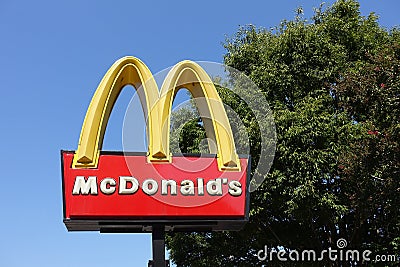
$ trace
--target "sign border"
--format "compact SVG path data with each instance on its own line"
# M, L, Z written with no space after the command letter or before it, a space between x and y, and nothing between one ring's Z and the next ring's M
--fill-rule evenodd
M236 231L242 229L249 219L250 201L250 194L249 189L251 174L251 159L249 155L238 155L239 158L248 158L246 178L245 205L245 216L236 218L224 216L181 217L177 218L172 216L152 217L147 217L143 218L134 215L125 217L114 216L106 217L92 217L66 218L66 199L64 172L64 162L63 153L76 153L72 150L60 150L61 160L61 169L63 201L63 221L69 231L98 231L101 233L130 233L151 232L154 225L165 225L166 231L178 232L193 231L197 231L201 232L231 230ZM101 151L99 155L115 155L146 156L147 152L132 152L110 151ZM217 154L203 154L181 153L175 153L172 157L198 157L217 158Z

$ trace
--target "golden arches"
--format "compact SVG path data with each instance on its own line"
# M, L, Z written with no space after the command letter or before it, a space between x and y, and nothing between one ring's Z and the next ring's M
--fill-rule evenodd
M212 81L202 67L191 61L185 60L175 65L170 71L164 81L161 89L160 108L160 120L165 124L162 130L162 146L169 149L169 140L170 116L173 100L177 91L181 88L185 88L191 93L195 100L196 105L202 118L203 124L208 138L212 140L216 146L215 147L209 143L210 152L217 154L218 164L220 169L238 168L240 166L236 152L232 131L226 113L225 109ZM165 151L169 154L169 150Z
M158 122L158 113L151 109L155 104L158 99L158 92L157 85L150 71L143 62L136 58L132 57L124 57L114 63L104 76L97 89L88 108L81 132L77 150L74 156L73 168L93 168L97 167L98 159L106 127L111 111L120 92L125 85L132 85L137 89L141 86L143 86L142 104L148 118L149 118L147 132L150 132L156 122ZM149 148L153 148L152 140L148 138L149 142Z
M135 87L139 94L147 122L148 160L154 162L172 161L169 149L169 132L172 103L177 91L183 87L189 90L193 96L197 107L202 118L207 135L216 145L215 149L210 145L210 152L217 154L218 165L220 170L240 170L240 163L236 151L232 131L222 102L209 76L199 65L191 61L183 61L175 65L164 80L160 94L156 83L150 71L142 61L133 57L124 57L114 63L107 72L100 83L91 101L82 128L78 148L74 156L72 168L96 168L106 126L114 104L124 85L131 85Z

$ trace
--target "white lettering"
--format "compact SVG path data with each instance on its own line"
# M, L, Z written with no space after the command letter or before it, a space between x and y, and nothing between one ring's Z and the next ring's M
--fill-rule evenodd
M145 194L149 195L153 195L157 192L158 188L158 184L155 180L151 179L146 179L143 183L143 187L142 189Z
M303 250L302 253L302 260L315 261L316 259L316 252L312 250ZM307 255L307 260L305 256Z
M292 261L299 261L299 252L297 250L293 250L289 252L289 259ZM296 257L293 257L293 255L294 253Z
M117 192L120 195L132 195L141 189L146 194L151 196L157 194L175 196L179 194L183 196L204 196L205 191L211 196L221 196L228 192L231 196L236 197L241 196L243 192L242 184L238 181L234 180L230 181L226 178L209 179L206 183L204 178L198 178L194 181L189 179L183 180L179 182L173 179L161 179L158 181L152 178L148 178L142 182L131 176L121 176L117 179L110 177L99 177L99 182L96 176L76 176L72 192L73 195L98 195L98 191L106 195L111 195Z
M208 194L213 196L218 195L218 196L222 195L222 180L220 178L216 178L218 179L208 181L207 184L206 189L207 187L207 192Z
M319 256L318 261L322 261L324 258L324 254L328 252L327 250L322 250L320 257Z
M161 195L168 195L168 186L170 186L171 190L170 188L171 195L177 195L177 186L176 181L172 180L162 180Z
M181 187L180 191L182 195L186 196L190 195L194 195L195 193L194 194L195 187L193 181L189 180L183 180L181 183Z
M203 196L204 194L204 179L200 178L197 179L198 194L199 196Z
M92 195L96 195L98 194L97 187L97 177L95 176L89 176L87 180L86 181L84 176L77 176L74 185L72 194L75 195L80 195L78 194L87 195L90 193Z
M364 252L363 250L362 257L364 261L369 261L372 260L368 257L372 254L372 251L368 250L365 250Z
M102 180L100 184L100 191L105 194L110 195L108 194L113 194L115 191L116 181L112 178L106 178Z
M267 259L267 255L268 249L266 244L264 247L264 250L259 250L257 254L257 256L260 261L263 261ZM265 254L262 256L260 255Z
M331 249L331 247L329 247L328 250L329 255L329 259L332 261L336 261L337 259L337 255L332 255L332 253L336 253L338 251L336 250Z
M357 250L347 250L346 253L346 260L350 260L350 259L354 261L359 261L359 251Z
M241 183L238 181L230 181L229 184L229 188L228 192L233 196L240 196L242 194Z
M287 258L284 257L286 253L284 250L279 250L277 254L278 260L283 261L287 261Z
M123 194L121 195L128 194L133 194L137 191L139 187L139 183L137 179L133 177L127 176L120 176L119 179L119 194ZM130 187L127 186L129 185Z

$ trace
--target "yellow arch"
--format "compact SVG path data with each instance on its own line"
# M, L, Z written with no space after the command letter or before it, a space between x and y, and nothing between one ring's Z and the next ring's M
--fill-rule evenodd
M169 132L172 103L177 91L183 87L189 90L195 99L195 103L203 119L204 127L208 136L216 145L215 150L210 145L210 152L217 154L218 165L220 170L240 170L240 163L236 151L233 136L227 116L221 100L209 76L199 65L191 61L183 61L175 65L168 74L159 93L157 85L150 71L142 61L133 57L124 57L115 62L106 73L99 85L90 104L82 128L78 148L74 156L72 168L96 168L104 136L106 126L113 107L120 92L125 85L131 85L135 87L139 94L147 122L148 160L154 162L172 161L169 149Z
M89 106L82 128L77 150L74 156L73 167L78 168L97 168L99 154L102 144L107 123L113 107L118 96L122 89L126 85L133 85L137 91L140 87L142 105L148 119L147 126L147 133L152 133L158 120L158 114L152 109L158 99L158 89L156 84L150 71L144 63L138 59L133 57L124 57L114 63L107 72L98 86ZM152 136L148 134L149 153L154 152L151 150L154 146Z
M169 154L169 139L170 119L172 104L177 91L182 88L186 88L192 95L195 101L198 110L202 118L203 124L206 131L207 137L213 141L216 147L209 144L210 152L217 154L218 165L221 170L240 170L240 165L239 160L237 155L232 132L226 113L225 109L221 100L211 79L201 66L191 61L185 60L175 65L170 71L164 81L162 86L159 106L160 110L160 118L163 123L162 128L162 146L166 148L165 154Z

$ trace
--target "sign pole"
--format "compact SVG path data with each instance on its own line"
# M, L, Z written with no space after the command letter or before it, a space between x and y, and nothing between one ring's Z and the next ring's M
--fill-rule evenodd
M152 226L152 245L153 263L153 267L165 267L165 226L161 224L157 224Z

